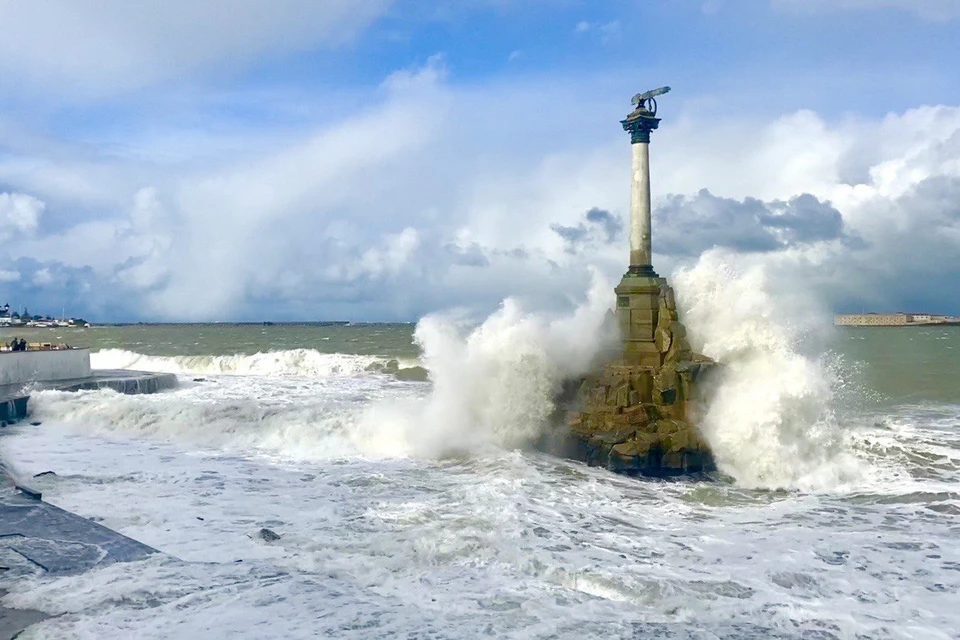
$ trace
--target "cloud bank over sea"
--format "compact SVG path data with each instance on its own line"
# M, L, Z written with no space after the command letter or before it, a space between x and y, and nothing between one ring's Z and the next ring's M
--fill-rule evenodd
M0 33L17 31L19 39L0 38L18 56L1 56L0 181L1 296L101 320L415 319L438 309L464 306L489 311L510 295L539 308L568 308L588 290L593 267L612 280L624 269L630 147L619 125L632 91L670 72L673 63L621 65L608 62L630 30L593 42L579 24L611 24L590 15L569 24L570 46L607 51L606 64L510 69L533 55L514 46L498 68L482 73L465 62L464 43L417 41L417 54L357 70L366 48L382 47L390 29L414 35L413 23L449 29L501 10L522 21L525 9L481 3L463 15L448 7L428 14L385 1L310 3L289 0L265 14L252 5L228 12L216 1L194 3L186 14L171 6L144 13L107 1L64 6L48 22L28 5L15 6ZM836 311L866 308L960 312L960 266L960 108L926 91L886 109L830 109L819 98L785 107L756 88L757 106L746 108L708 78L687 80L661 103L662 124L652 143L655 263L661 274L692 265L705 250L720 250L745 268L762 263L772 279L809 288ZM768 20L839 20L903 9L896 3L849 2L845 8L754 2ZM954 16L932 1L922 10L904 12L919 30L949 28ZM302 83L302 51L333 59L310 87ZM29 41L41 26L68 35L48 51ZM722 3L701 14L703 21L745 18ZM736 69L750 80L770 73L733 60L718 77ZM782 73L796 80L808 72L782 64Z

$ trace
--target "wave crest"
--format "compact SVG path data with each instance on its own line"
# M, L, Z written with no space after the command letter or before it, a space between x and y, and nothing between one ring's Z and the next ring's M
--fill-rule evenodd
M396 360L383 357L336 353L324 353L311 349L296 349L265 352L252 354L160 356L147 355L120 349L105 349L91 354L91 366L96 369L136 369L177 374L206 375L226 374L233 375L328 377L341 376L352 376L373 372L395 373L403 370L396 364ZM399 363L412 368L417 363Z

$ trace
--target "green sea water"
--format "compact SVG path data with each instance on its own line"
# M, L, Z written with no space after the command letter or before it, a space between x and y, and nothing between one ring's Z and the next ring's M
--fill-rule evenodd
M641 481L515 446L544 403L541 373L555 361L527 367L513 326L448 343L423 328L432 355L440 351L433 386L387 374L387 358L411 367L420 354L411 325L205 325L113 326L23 331L26 339L93 347L97 367L174 371L183 384L165 394L125 396L108 391L38 392L31 397L32 422L5 429L2 454L52 503L118 530L164 552L143 566L115 566L80 576L50 573L19 587L22 606L51 611L49 637L80 637L78 630L123 630L123 637L207 637L214 619L222 637L238 637L254 627L259 637L401 637L686 638L791 638L954 638L958 627L960 482L960 377L955 364L960 328L832 329L823 352L819 333L783 357L783 342L768 345L755 327L744 358L731 362L711 434L724 446L723 477L675 482ZM267 544L257 533L263 526L282 537Z
M841 355L846 366L852 369L852 376L867 389L875 393L881 402L901 404L941 403L960 404L960 326L939 327L899 327L835 328L832 349Z
M14 334L32 341L64 342L72 346L89 346L92 350L121 349L151 356L250 355L272 351L311 349L323 353L336 353L397 358L416 358L420 352L413 340L414 324L354 324L350 325L296 324L257 325L215 323L217 324L108 325L85 328L52 328L5 330L1 338L7 342Z
M92 350L119 349L151 356L249 355L274 351L308 349L327 354L336 353L415 360L421 352L414 340L414 324L290 325L175 324L171 325L132 325L65 328L4 330L0 338L7 342L14 334L32 341L63 342L75 346L89 346ZM949 326L936 328L834 328L828 349L840 356L848 377L882 404L941 403L960 404L960 327Z

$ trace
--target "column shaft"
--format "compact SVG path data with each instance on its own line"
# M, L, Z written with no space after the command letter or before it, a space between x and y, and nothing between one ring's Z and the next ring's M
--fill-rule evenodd
M649 159L649 143L639 142L631 145L633 154L631 192L630 260L630 267L636 267L652 264L651 231L651 205Z

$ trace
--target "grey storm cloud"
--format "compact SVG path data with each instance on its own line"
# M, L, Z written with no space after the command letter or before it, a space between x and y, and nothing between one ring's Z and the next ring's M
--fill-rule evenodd
M171 136L181 146L202 150L201 161L179 159L158 163L170 151L167 142L144 142L143 159L91 159L87 145L66 144L55 154L0 127L0 192L24 194L46 205L41 217L21 216L16 237L0 248L0 296L38 311L75 313L93 320L212 320L317 319L410 320L430 311L459 306L493 309L506 295L560 307L586 290L592 268L614 277L626 261L625 213L628 209L628 165L621 137L608 146L599 130L545 152L542 141L558 124L527 108L543 92L527 85L476 94L446 83L442 61L432 61L419 70L401 70L387 78L372 104L348 118L306 123L294 139L274 131L204 140ZM806 112L768 122L735 122L712 139L702 133L717 130L714 117L676 129L658 157L654 193L684 193L657 201L653 233L657 267L663 274L717 246L757 262L780 264L826 293L835 309L870 295L882 296L893 308L941 299L941 310L959 309L960 226L955 163L960 143L960 108L937 106L884 119L834 125ZM595 120L597 106L570 98L568 123ZM742 140L745 127L764 131L743 146L742 163L727 162L731 142ZM493 161L479 164L462 151L465 135ZM464 133L463 118L483 123Z
M445 249L453 264L476 267L484 267L490 265L490 260L479 245L475 243L472 243L466 247L460 247L453 244L446 245Z
M565 241L565 250L569 253L578 253L585 245L598 240L603 243L611 243L619 237L623 228L623 222L621 218L612 214L606 210L595 207L587 211L584 215L584 221L575 226L565 226L553 223L550 228Z
M871 213L877 217L877 226L867 231L871 245L868 251L835 253L825 262L807 270L809 278L820 281L817 288L826 291L833 306L840 311L856 311L863 308L954 313L960 306L960 177L935 176L922 181L899 198L878 201L870 206ZM889 221L897 219L911 222L891 231Z
M682 256L696 256L709 249L719 247L731 249L741 252L768 252L816 242L853 238L846 233L842 216L830 203L822 201L809 194L802 194L787 201L777 200L766 202L748 197L743 200L717 197L704 188L692 197L680 195L669 196L654 212L654 224L657 250L667 255Z
M93 313L106 315L122 310L122 306L110 299L109 287L103 287L105 281L89 267L73 267L57 261L38 261L31 258L20 258L8 262L2 271L4 275L0 304L9 303L14 310L27 306L32 313L59 315L63 312L69 315L85 316Z

